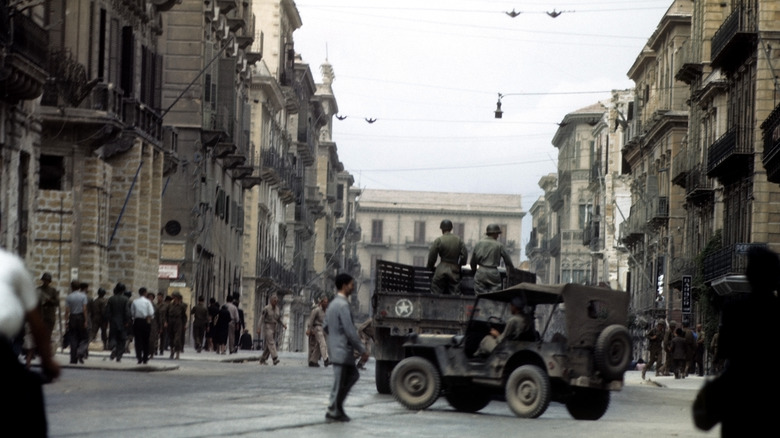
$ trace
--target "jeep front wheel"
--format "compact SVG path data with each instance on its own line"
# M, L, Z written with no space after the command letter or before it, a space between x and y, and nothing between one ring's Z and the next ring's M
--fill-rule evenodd
M437 399L441 391L440 375L437 369L428 360L418 357L409 357L398 363L391 373L390 383L392 394L397 401L407 408L413 410L422 410L432 405Z
M594 354L595 366L607 380L615 380L622 379L623 375L629 364L631 355L631 348L632 348L630 335L626 327L618 324L614 324L605 328L598 337L595 345Z
M506 400L510 408L518 417L527 418L536 418L542 415L546 410L551 400L551 392L549 379L543 370L536 366L532 365L524 365L514 370L508 378L505 390Z
M566 407L571 416L578 420L597 420L605 414L609 406L610 400L610 395L609 391L596 389L584 388L576 388L573 394L566 402Z
M482 391L476 391L470 392L466 389L454 389L456 390L451 390L445 394L445 398L452 407L458 411L463 412L476 412L487 406L491 402L491 397L489 393Z

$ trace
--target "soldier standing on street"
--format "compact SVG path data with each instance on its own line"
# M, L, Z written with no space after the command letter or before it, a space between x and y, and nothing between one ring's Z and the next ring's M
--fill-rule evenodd
M47 333L48 339L52 340L52 334L57 321L58 314L60 309L60 302L58 290L51 286L52 278L50 273L44 273L41 278L41 286L37 287L40 298L40 307L42 314L43 323ZM56 351L55 347L52 351Z
M309 354L308 365L311 367L319 367L319 359L323 357L326 368L329 364L327 345L324 335L323 328L323 324L328 303L328 298L324 296L320 298L318 305L312 311L306 325L307 327L306 334L309 340Z
M129 300L124 294L126 287L123 283L117 283L114 289L114 295L108 299L106 307L106 317L109 322L109 347L112 351L110 357L113 361L115 357L119 363L125 351L126 334L130 321L130 315Z
M275 294L271 296L269 304L262 309L260 323L257 333L262 337L264 345L264 350L259 363L265 366L269 355L272 359L275 366L279 363L276 346L276 331L278 324L286 329L287 327L282 321L282 314L281 309L277 306L278 302L278 298ZM259 328L262 327L262 332Z
M649 357L646 365L642 371L642 379L644 380L648 369L650 369L654 364L656 367L656 376L659 375L661 366L663 362L662 357L662 344L665 333L665 324L660 320L657 324L656 328L652 329L647 333Z
M428 270L433 270L436 262L440 256L441 261L436 268L432 280L431 289L432 293L453 294L460 294L459 286L461 277L460 273L462 265L466 263L468 258L468 253L465 245L461 239L452 233L453 225L451 221L446 219L441 222L440 227L442 231L442 236L436 238L430 248L427 265Z
M106 290L102 288L98 288L98 298L94 299L90 304L89 313L92 321L90 337L90 341L94 341L99 330L101 333L101 338L103 345L103 350L107 350L107 331L108 327L107 320L105 317L105 310L108 299L106 296Z
M502 245L497 239L502 232L498 224L489 224L486 229L486 237L479 241L473 250L470 264L471 268L474 273L474 288L476 293L483 293L500 290L501 286L501 279L498 267L502 259L503 259L508 272L515 269L510 256Z
M207 307L205 305L205 297L199 296L197 305L192 308L191 314L193 318L193 333L194 347L199 354L202 350L204 339L208 324L210 319Z
M182 302L183 296L177 291L172 293L173 301L167 308L167 318L166 322L171 344L171 350L170 359L174 359L178 360L183 349L184 334L186 329L187 315L187 306Z

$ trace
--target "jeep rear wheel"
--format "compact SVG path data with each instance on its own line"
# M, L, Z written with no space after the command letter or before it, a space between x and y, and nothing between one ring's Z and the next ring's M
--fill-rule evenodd
M631 339L628 330L622 325L615 324L607 327L601 332L597 339L594 351L594 359L596 368L601 372L605 379L610 380L622 379L624 372L627 368L630 361L631 353Z
M397 401L409 409L416 410L422 410L432 405L437 399L440 393L440 375L437 369L428 360L418 357L410 357L397 364L391 374L390 383L392 394Z
M610 391L586 388L576 388L572 396L566 401L566 406L568 411L573 418L580 420L597 420L605 414L609 406L610 400Z
M393 369L397 362L384 360L379 360L375 362L375 383L378 394L391 394L390 383L390 377Z
M510 408L518 417L527 418L536 418L542 415L546 410L551 400L551 392L549 379L543 370L536 366L532 365L524 365L514 370L508 378L505 390L506 400Z
M487 406L491 400L491 396L487 392L477 391L470 392L464 388L452 390L446 393L445 398L452 407L458 411L463 412L476 412Z

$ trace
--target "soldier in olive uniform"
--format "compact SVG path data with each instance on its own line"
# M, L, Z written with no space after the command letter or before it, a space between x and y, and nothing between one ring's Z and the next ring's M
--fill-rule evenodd
M105 310L108 299L106 296L106 290L102 288L98 288L98 296L99 297L90 302L89 314L92 320L90 337L90 341L94 341L99 330L101 333L101 338L103 345L103 349L107 351L108 334L107 336L108 326L108 322L105 316Z
M665 333L665 324L661 321L659 321L656 327L649 331L646 336L648 340L648 346L649 356L648 361L645 367L642 371L642 379L645 380L646 371L655 365L656 367L656 376L658 376L663 362L662 357L662 351L663 353L662 344Z
M279 325L286 329L286 325L282 321L282 313L281 309L278 305L278 297L272 294L269 304L262 309L260 323L258 329L258 335L262 337L264 345L264 350L260 360L260 365L265 365L269 355L273 360L273 364L277 365L279 361L276 348L276 330Z
M468 253L465 245L461 239L452 233L453 225L451 221L446 219L441 222L440 227L442 231L442 235L436 239L430 247L427 265L428 270L433 270L436 262L440 256L441 261L436 268L432 280L431 289L432 293L453 294L460 294L461 265L466 263L468 257Z
M191 312L193 319L193 333L194 347L199 354L202 350L206 332L210 318L205 302L205 297L199 296L197 305L193 307Z
M41 298L39 303L42 315L43 322L50 340L52 339L52 334L57 321L60 302L59 294L58 290L51 286L52 278L49 273L44 273L41 278L41 286L38 287L38 294Z
M498 267L503 258L507 271L513 270L514 268L511 258L503 246L497 239L502 232L499 226L495 224L489 224L486 229L486 237L479 241L473 250L470 265L472 270L475 274L474 279L474 288L476 293L484 293L499 290L501 287L501 279Z
M318 305L312 311L306 325L307 327L306 334L309 340L309 356L308 361L310 367L318 367L320 358L324 359L324 364L327 368L329 364L327 344L323 330L323 324L328 304L328 299L326 295L320 298Z
M184 334L186 329L187 315L187 308L182 299L182 295L178 292L172 292L173 301L169 305L167 309L167 318L166 323L171 344L171 350L170 359L174 359L178 360L183 349Z

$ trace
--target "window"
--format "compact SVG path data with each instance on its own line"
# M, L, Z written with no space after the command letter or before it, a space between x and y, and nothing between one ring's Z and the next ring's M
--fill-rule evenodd
M46 155L41 154L39 164L40 164L39 181L39 189L44 190L63 190L63 179L65 174L64 161L64 157L60 156Z
M371 243L381 243L383 240L383 220L373 220L372 224Z
M426 257L422 256L414 256L413 259L413 266L418 267L425 267L426 265Z
M501 228L501 233L498 238L498 240L502 245L506 245L507 243L507 233L508 225L506 224L499 224L500 230Z
M454 223L453 225L453 229L452 233L457 236L463 240L465 240L465 224L463 223Z
M415 221L414 226L414 243L425 243L425 221Z

